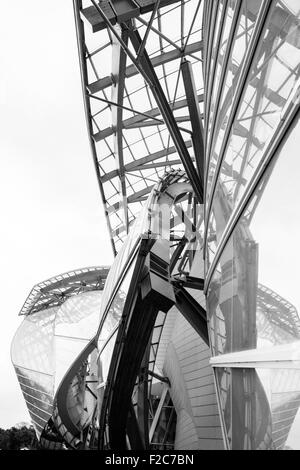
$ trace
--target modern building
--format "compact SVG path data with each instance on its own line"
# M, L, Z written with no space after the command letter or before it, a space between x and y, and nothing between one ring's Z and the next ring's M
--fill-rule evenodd
M12 360L35 428L43 447L82 449L239 450L300 449L300 299L298 281L300 223L298 203L300 199L298 146L300 142L300 6L298 0L73 0L85 112L93 159L115 260L112 266L84 269L58 276L34 287L20 313L25 317L12 343Z

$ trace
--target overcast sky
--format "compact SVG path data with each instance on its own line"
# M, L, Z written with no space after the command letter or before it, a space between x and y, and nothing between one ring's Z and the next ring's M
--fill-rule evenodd
M0 231L1 267L0 273L1 297L0 359L1 375L0 400L0 427L7 428L21 421L30 421L10 359L10 344L14 333L21 321L18 312L34 284L60 273L77 268L111 263L112 255L103 214L97 182L87 137L80 78L72 1L49 2L37 0L15 2L7 1L1 3L0 31L0 57L1 63L0 86L0 105L1 227Z

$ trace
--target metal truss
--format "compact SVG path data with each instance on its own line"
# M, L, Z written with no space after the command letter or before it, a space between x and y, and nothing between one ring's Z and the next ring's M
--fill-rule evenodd
M183 167L187 173L199 202L203 202L203 177L204 159L202 130L203 98L202 67L202 51L203 47L201 30L202 2L197 0L104 0L99 3L93 0L73 0L86 116L93 158L114 254L118 251L141 207L153 187L167 170Z
M295 340L300 338L300 322L297 310L292 304L278 294L262 284L258 284L257 295L258 321L261 337L268 339L274 344L280 344L287 339ZM260 309L263 313L263 315L260 314Z
M90 267L88 268L84 268L62 274L49 279L38 284L33 287L22 308L19 315L29 315L48 308L60 305L65 302L67 298L87 291L102 290L110 267Z

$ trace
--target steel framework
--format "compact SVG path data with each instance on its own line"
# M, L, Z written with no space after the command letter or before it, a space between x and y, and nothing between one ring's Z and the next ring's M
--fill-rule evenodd
M202 66L202 39L201 28L202 2L191 0L118 0L88 1L74 0L74 6L82 82L88 131L99 185L114 253L118 251L149 192L166 170L182 166L187 173L199 202L203 202L203 185L204 155L202 129L203 99Z

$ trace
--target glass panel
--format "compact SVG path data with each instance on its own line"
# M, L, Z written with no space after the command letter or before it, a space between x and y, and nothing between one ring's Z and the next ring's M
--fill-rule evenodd
M129 268L114 298L108 311L99 335L98 342L98 349L100 353L97 360L98 370L98 380L100 388L98 388L98 403L99 409L101 409L105 388L105 384L107 380L111 363L113 353L118 332L118 326L122 316L132 278L133 272L136 265L137 255L136 255Z
M227 436L230 448L234 450L274 450L300 450L300 414L299 410L300 402L300 371L291 369L244 369L216 368L215 372L219 390L221 407Z
M56 391L69 368L81 353L91 339L96 335L99 323L100 306L102 291L91 291L79 294L68 299L59 307L55 307L43 310L25 317L12 342L11 354L21 388L29 411L38 432L44 427L52 413L53 399Z
M220 1L216 3L217 7L216 17L215 22L215 26L213 34L214 34L213 38L212 51L210 60L209 65L209 81L213 79L212 74L214 68L214 64L218 53L217 47L217 43L219 35L219 31L221 26L221 21L223 8L224 4L224 0L220 0Z
M101 383L106 382L108 375L109 370L112 356L116 339L118 331L115 331L115 332L101 353L98 360L98 371L99 383Z
M62 304L56 315L55 324L55 334L54 338L55 356L55 391L57 390L65 375L68 370L81 353L92 338L96 335L99 323L100 308L102 295L102 291L96 291L92 292L86 292L72 297Z
M37 434L39 436L51 415L53 407L53 376L46 374L32 371L15 366L16 372L31 419Z
M215 354L219 354L250 349L269 347L300 341L300 317L299 284L297 270L300 263L300 251L296 243L300 238L300 224L297 216L300 194L298 177L300 168L298 150L300 143L300 124L299 116L284 145L282 145L260 184L258 186L248 206L234 230L221 256L209 286L207 302L211 338Z
M43 374L25 369L15 366L16 373L22 389L26 392L31 394L36 397L46 402L50 399L50 403L52 403L53 393L53 376L47 374Z
M224 58L227 47L228 42L228 38L232 24L233 16L236 4L236 0L229 0L229 1L225 15L225 21L220 42L220 46L218 50L218 54L215 72L213 79L213 85L210 104L209 114L208 133L210 133L215 107L216 102L216 97L219 86L221 86L220 81L220 76L223 68ZM209 134L209 138L211 137Z
M34 397L27 392L24 392L24 389L23 392L26 397L26 402L31 404L42 410L49 412L49 405L51 405L49 398L49 396L47 401L44 401L40 398L38 399Z
M293 4L286 1L284 6L281 1L272 3L272 9L252 66L251 71L235 121L231 130L229 144L225 153L214 198L213 213L217 223L217 232L220 238L232 212L240 200L247 185L264 155L267 145L271 140L282 117L282 111L300 76L300 42L299 38L300 18L300 7L295 15L294 11L289 9ZM210 262L214 254L210 253Z
M101 301L103 291L96 291L86 292L73 296L65 301L57 313L55 321L55 335L64 335L69 337L80 338L90 340L97 332L99 321Z
M29 386L23 384L21 381L25 379L19 375L18 374L18 379L20 384L21 390L22 388L23 393L35 398L30 398L30 400L36 399L41 401L50 405L52 404L52 397L44 392L40 390L37 390Z
M107 340L115 328L118 324L121 318L123 311L128 292L132 278L132 276L135 265L136 257L127 272L119 288L109 309L107 313L102 327L100 333L98 340L98 350L100 351Z
M209 157L210 159L207 186L207 201L210 194L210 188L216 165L226 129L228 120L232 107L235 89L240 74L241 68L254 27L262 0L250 1L244 0L241 9L239 18L237 22L237 29L234 35L234 40L231 47L231 53L229 59L228 68L225 77L221 96L216 125L214 131L213 141Z
M14 365L31 369L37 372L41 372L49 374L53 374L54 367L53 358L53 344L54 320L58 307L54 307L25 317L15 335L12 343L11 352L12 361Z
M88 340L77 340L72 338L58 337L55 336L55 356L56 360L55 379L55 393L63 380L65 375L71 366L76 360L82 352L88 343Z

